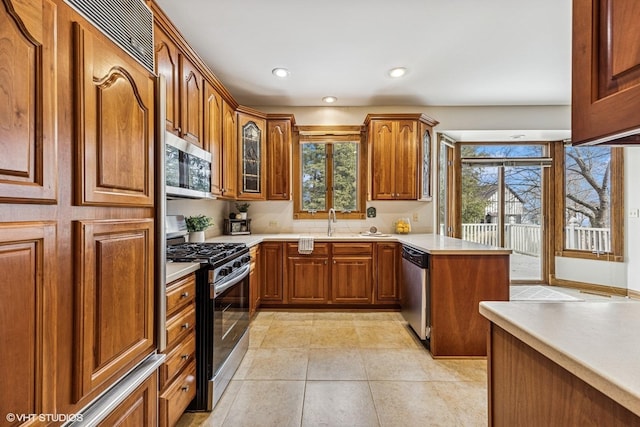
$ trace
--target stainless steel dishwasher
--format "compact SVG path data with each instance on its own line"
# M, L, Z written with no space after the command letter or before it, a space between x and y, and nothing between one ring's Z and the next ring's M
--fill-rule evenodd
M428 269L429 269L429 254L425 252L403 244L402 253L402 271L401 294L401 309L402 315L421 340L429 342L430 336L430 289Z

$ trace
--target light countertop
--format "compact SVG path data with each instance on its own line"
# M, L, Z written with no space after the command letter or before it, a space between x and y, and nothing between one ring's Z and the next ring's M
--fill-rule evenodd
M166 283L168 284L187 275L188 274L197 271L200 267L200 263L166 262Z
M640 302L632 301L610 302L593 302L548 303L518 302L480 302L480 313L489 320L631 411L640 417Z
M330 237L325 234L305 233L285 233L279 234L225 235L218 236L205 240L209 242L233 242L246 243L249 247L264 241L295 241L302 237L312 237L317 241L350 241L354 242L383 241L399 242L433 254L453 254L498 255L511 254L512 250L493 246L490 246L429 233L417 234L388 234L383 237L377 236L364 236L357 233L335 233Z

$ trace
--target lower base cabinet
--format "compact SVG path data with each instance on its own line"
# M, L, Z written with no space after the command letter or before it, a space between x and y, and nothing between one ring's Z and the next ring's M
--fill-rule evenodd
M159 412L160 416L159 423L159 427L170 427L175 426L177 422L191 401L195 398L196 392L196 368L195 361L192 361L187 367L161 394L159 400Z
M489 426L597 426L618 427L640 426L640 417L618 403L510 333L495 324L491 324L489 336L488 378L489 392Z
M159 417L159 425L165 427L173 427L196 394L196 379L195 356L196 350L195 339L195 296L196 290L195 275L191 274L168 284L167 288L166 303L167 316L166 321L166 348L164 352L166 359L159 369L160 382Z
M100 427L126 427L157 426L158 394L158 378L157 373L154 373L131 393L130 395L101 422L97 425Z

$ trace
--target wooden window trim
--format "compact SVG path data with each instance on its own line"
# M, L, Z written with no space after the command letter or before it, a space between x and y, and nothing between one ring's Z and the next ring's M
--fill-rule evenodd
M610 186L611 252L602 254L595 254L591 252L565 249L564 244L565 239L564 232L565 202L565 148L563 143L559 142L553 145L553 163L555 183L555 213L554 217L555 243L555 257L561 257L585 259L601 261L624 262L624 162L623 147L611 147L611 177Z
M367 146L362 130L362 126L327 126L316 125L312 126L295 126L293 130L293 198L294 202L293 219L328 219L328 210L319 211L312 213L300 210L301 204L301 156L300 151L302 143L315 142L333 143L340 142L355 142L359 144L358 157L359 166L358 177L358 205L361 210L348 213L336 212L336 218L341 219L365 219L367 182ZM331 172L332 165L328 166L327 174Z

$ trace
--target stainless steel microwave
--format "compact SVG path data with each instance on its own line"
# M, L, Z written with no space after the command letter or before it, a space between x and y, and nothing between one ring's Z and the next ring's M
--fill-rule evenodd
M214 198L211 193L211 161L212 157L210 153L191 143L169 132L165 132L165 173L166 193L167 197L198 198Z

